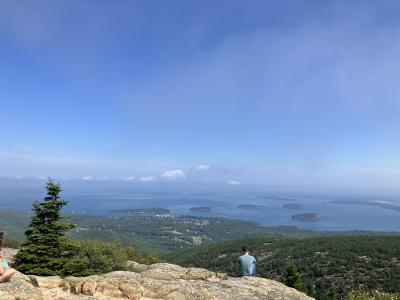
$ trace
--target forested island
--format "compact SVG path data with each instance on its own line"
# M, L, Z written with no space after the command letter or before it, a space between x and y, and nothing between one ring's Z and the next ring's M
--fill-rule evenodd
M338 204L344 204L361 205L376 206L382 208L396 211L400 212L400 205L398 204L391 203L386 201L369 201L351 200L332 200L331 203Z
M318 213L305 213L301 214L297 214L292 216L292 219L296 220L305 221L315 221L319 220L320 217Z
M201 212L206 213L211 212L211 207L205 206L202 206L198 207L192 207L191 206L190 211L197 212Z
M244 204L242 205L238 205L237 207L241 209L249 209L249 210L261 208L262 206L251 204Z
M303 207L303 205L298 203L286 203L282 205L282 208L289 209L302 209Z

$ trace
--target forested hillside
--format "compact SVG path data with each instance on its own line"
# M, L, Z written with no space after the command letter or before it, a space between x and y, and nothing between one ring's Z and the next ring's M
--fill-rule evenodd
M232 275L237 274L237 267L234 261L240 254L241 247L246 246L250 248L252 253L257 259L257 275L282 281L285 270L290 263L294 264L302 275L303 288L306 293L319 299L337 298L341 299L352 290L366 290L371 291L376 289L388 292L400 291L400 237L394 236L338 236L336 237L294 238L256 238L244 240L226 242L205 247L201 247L165 257L166 260L185 266L196 266L226 272Z
M71 233L73 238L81 240L99 240L107 242L117 241L125 245L133 246L139 250L157 254L195 248L201 245L207 245L232 240L256 237L301 237L343 235L388 235L389 233L350 231L346 232L324 232L305 230L290 226L264 227L252 222L220 218L185 216L175 216L171 215L163 216L151 215L145 216L123 215L99 216L70 214L70 222L77 226ZM0 210L0 230L7 230L6 240L23 241L23 234L28 225L31 214L27 212L4 210Z
M107 216L81 215L70 215L70 222L77 226L71 233L73 238L81 240L99 240L108 242L117 241L125 245L133 246L137 249L155 254L171 252L224 241L259 236L307 236L321 233L303 230L293 227L284 226L280 227L264 227L252 222L219 218L212 218L188 216L158 216L154 215L142 216ZM0 210L0 228L7 231L6 238L18 241L23 241L23 233L29 224L30 214L26 212Z

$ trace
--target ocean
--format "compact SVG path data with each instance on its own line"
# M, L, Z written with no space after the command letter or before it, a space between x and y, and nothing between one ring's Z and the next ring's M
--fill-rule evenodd
M302 193L279 191L270 191L260 188L254 191L247 189L227 189L203 186L199 188L192 188L157 186L148 186L132 185L125 183L85 183L68 182L63 185L65 191L61 195L70 203L65 207L64 212L82 214L113 215L109 210L136 208L152 208L157 207L169 209L171 214L227 218L251 221L266 226L290 225L305 229L324 231L370 230L377 231L393 231L400 232L400 203L395 196L379 195L343 195ZM31 208L33 200L43 198L44 194L43 183L24 183L0 184L0 209L22 210L26 211ZM292 215L314 213L318 214L318 220L309 221L293 219ZM199 212L193 211L189 208L201 206L211 207L209 212ZM296 204L294 209L284 208L288 204Z

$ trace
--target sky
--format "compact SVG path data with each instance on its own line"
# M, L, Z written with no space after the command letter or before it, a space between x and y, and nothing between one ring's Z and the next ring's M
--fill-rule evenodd
M400 189L400 3L396 1L264 1L207 1L138 1L2 0L0 7L0 177L76 179L91 181L121 180L148 184L154 182L219 182L231 187L246 184L293 186Z

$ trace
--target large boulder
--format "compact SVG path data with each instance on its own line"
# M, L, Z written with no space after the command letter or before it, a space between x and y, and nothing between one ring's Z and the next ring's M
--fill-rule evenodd
M30 277L18 272L12 277L11 282L0 283L0 299L9 300L45 300L41 289L39 289L32 284Z
M113 300L124 299L137 300L154 299L177 300L199 300L206 299L210 300L253 299L268 299L303 300L312 299L304 294L275 281L256 277L231 278L224 275L211 272L203 269L183 268L174 265L164 264L159 264L155 266L150 266L141 272L123 271L112 272L101 276L75 277L62 278L55 276L46 277L38 276L27 276L17 272L10 282L0 284L0 299L9 300L85 300ZM171 276L167 277L170 271Z

